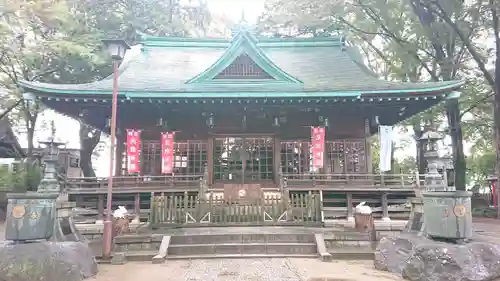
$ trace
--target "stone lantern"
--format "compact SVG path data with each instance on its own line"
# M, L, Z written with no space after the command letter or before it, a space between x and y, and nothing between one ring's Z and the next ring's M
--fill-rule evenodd
M63 143L55 140L53 131L52 136L45 141L39 143L45 146L45 151L43 160L45 167L42 179L38 187L36 192L16 193L7 195L8 199L6 228L5 235L6 240L11 240L19 242L44 240L61 241L79 241L82 239L75 226L71 216L71 211L75 204L60 198L63 193L60 186L57 171L57 167L60 147Z
M438 163L439 159L438 146L439 142L443 139L442 135L434 131L427 130L418 141L420 142L423 147L424 153L424 157L427 161L428 165L428 172L425 176L425 183L422 187L420 183L420 178L416 179L417 183L414 189L415 197L409 198L409 201L411 205L411 211L408 223L405 227L407 231L411 231L423 233L424 229L424 212L423 193L431 188L433 190L443 188L443 181L441 176L438 171Z
M59 157L60 150L60 146L64 145L65 143L58 141L52 136L47 139L48 140L38 142L45 147L43 162L45 167L44 170L44 175L38 187L37 192L42 193L48 193L59 194L61 190L59 182L57 175L57 168Z
M441 134L432 131L428 131L423 134L421 140L425 148L424 156L428 162L428 171L425 177L425 191L422 193L423 197L423 217L425 233L432 238L455 240L463 240L470 239L472 235L471 192L463 191L456 191L452 185L450 188L437 169L443 164L443 159L440 159L438 151L438 144L443 138Z
M436 131L428 130L422 136L419 141L420 141L424 148L424 157L427 162L427 172L425 176L425 187L426 191L443 191L447 189L447 185L444 180L442 175L439 172L439 168L442 164L442 160L439 155L439 142L441 142L444 136Z

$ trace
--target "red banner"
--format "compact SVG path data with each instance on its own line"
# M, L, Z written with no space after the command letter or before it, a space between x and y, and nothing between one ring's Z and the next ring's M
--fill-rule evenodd
M162 152L162 174L166 174L173 173L174 163L174 142L175 132L165 132L161 134Z
M128 173L140 173L140 157L141 139L139 130L127 129L127 166Z
M313 169L316 170L323 167L324 159L323 161L324 154L325 132L325 128L321 127L312 127L311 134L312 153Z

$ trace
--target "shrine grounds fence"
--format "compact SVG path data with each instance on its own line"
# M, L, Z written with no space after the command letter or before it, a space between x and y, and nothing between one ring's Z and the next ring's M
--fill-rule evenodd
M289 198L273 196L267 196L259 199L246 201L240 200L233 201L225 199L221 196L210 195L205 198L198 198L198 196L164 194L152 196L151 202L151 209L149 221L150 226L154 229L162 227L195 226L193 227L209 226L254 225L322 225L322 212L320 196L316 194L291 194Z

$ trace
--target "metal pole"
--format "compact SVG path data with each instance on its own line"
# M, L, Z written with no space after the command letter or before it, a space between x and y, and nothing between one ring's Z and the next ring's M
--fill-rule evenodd
M112 102L112 109L110 129L111 133L111 137L109 165L109 171L107 191L107 203L106 208L107 212L104 223L103 235L104 243L103 259L108 259L111 257L112 235L112 214L111 210L112 206L112 196L114 169L114 155L116 143L116 126L117 110L118 88L118 60L115 59L113 62L114 66L114 71Z

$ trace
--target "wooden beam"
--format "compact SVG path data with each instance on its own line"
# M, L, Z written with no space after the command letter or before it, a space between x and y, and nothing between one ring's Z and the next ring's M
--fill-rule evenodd
M371 139L370 124L370 120L369 118L365 118L364 128L365 132L365 150L366 168L366 172L370 174L373 172L373 166L371 148Z
M212 186L214 177L213 173L214 171L214 136L208 136L207 155L207 162L208 178L207 182L208 182L209 187Z
M277 133L274 137L274 149L273 147L274 152L273 159L274 159L273 164L274 181L278 186L280 183L280 178L281 168L280 170L281 162L281 139L280 137Z

